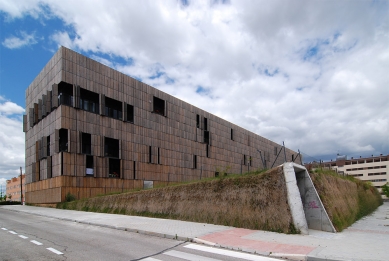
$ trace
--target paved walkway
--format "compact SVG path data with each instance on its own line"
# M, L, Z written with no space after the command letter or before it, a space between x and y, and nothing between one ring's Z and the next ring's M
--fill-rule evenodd
M162 237L185 240L258 254L267 256L280 257L296 260L389 260L389 202L386 202L373 214L358 221L352 226L340 233L331 233L313 230L309 230L310 235L289 235L278 233L237 228L208 224L163 219L85 212L26 206L2 206L0 208L64 220L106 227Z

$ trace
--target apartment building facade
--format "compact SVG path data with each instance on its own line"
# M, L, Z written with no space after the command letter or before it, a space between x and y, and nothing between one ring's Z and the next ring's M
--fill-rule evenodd
M323 166L330 167L338 172L339 174L352 176L358 178L362 180L371 182L375 187L381 191L381 187L386 184L389 180L389 155L384 156L382 154L378 156L363 157L347 159L347 156L338 156L336 160L337 161L323 162Z
M26 90L26 114L23 118L23 128L26 144L26 182L27 186L26 203L52 203L64 201L68 192L80 199L106 193L200 179L217 175L224 172L239 173L261 168L269 168L271 164L279 165L285 161L294 161L298 153L287 148L280 154L282 146L216 116L71 50L62 46Z
M22 175L22 181L20 176L11 178L11 179L6 181L6 189L7 201L17 201L22 202L22 198L24 202L25 196L25 174ZM22 197L21 199L21 195L23 195ZM11 196L11 198L8 197ZM21 188L22 186L22 190Z

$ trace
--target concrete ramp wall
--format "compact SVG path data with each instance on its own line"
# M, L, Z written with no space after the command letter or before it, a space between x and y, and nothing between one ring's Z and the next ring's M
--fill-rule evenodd
M320 230L330 232L337 232L333 225L316 190L308 172L305 167L294 163L284 163L283 166L288 198L288 202L291 210L294 226L301 231L302 234L308 234L308 229Z

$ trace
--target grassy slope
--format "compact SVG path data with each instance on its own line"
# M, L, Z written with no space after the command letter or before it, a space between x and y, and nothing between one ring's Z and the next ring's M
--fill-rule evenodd
M376 188L367 183L349 176L344 177L339 175L335 172L330 170L321 170L319 169L310 174L320 197L337 231L341 231L349 226L362 217L372 213L376 208L382 204L382 199Z
M209 223L245 228L266 230L287 233L297 233L292 224L292 219L287 201L285 182L281 168L276 168L264 173L245 175L236 175L215 179L148 190L94 198L71 202L58 204L58 208L63 208L99 212L146 216Z

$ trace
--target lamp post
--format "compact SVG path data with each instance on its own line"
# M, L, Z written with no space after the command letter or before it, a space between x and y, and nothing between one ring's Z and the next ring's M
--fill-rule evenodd
M20 186L21 194L20 198L21 202L21 205L23 205L23 195L22 180L22 167L20 167Z

